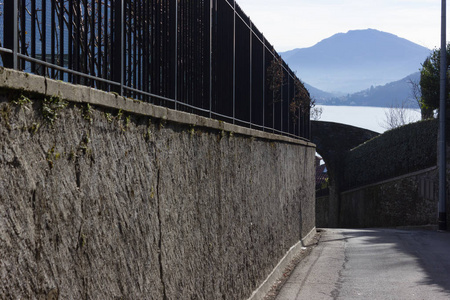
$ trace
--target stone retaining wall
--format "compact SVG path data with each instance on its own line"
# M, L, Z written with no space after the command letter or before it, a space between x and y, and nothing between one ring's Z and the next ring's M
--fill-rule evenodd
M438 201L438 193L437 170L436 167L409 174L374 184L369 185L345 192L341 194L340 219L340 226L348 228L375 227L390 227L405 226L428 225L437 223Z
M0 102L0 299L247 299L265 279L290 248L315 229L314 190L314 145L307 142L284 138L137 102L82 87L73 86L45 79L45 86L33 85L29 81L41 81L40 77L1 69L0 82L4 87ZM22 84L25 91L16 91Z

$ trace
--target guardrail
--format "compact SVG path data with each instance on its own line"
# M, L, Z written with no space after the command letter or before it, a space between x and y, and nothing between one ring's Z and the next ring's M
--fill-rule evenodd
M5 67L25 71L76 84L81 84L140 100L229 122L243 126L295 137L310 139L310 97L304 86L235 2L231 0L171 0L165 1L121 0L5 0L0 5L0 63Z

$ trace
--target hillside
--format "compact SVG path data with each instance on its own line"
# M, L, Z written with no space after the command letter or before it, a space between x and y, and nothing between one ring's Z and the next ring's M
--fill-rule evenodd
M411 108L418 108L417 102L413 99L410 81L418 82L420 79L420 73L416 72L400 80L386 84L382 86L371 87L367 89L360 91L359 92L338 97L314 88L309 89L311 96L315 98L317 104L328 105L366 106L384 107L399 106L404 102Z
M430 50L426 48L392 34L372 29L355 30L344 33L338 33L308 48L296 49L282 53L282 57L297 74L301 80L323 91L329 92L354 93L375 86L382 85L398 80L418 71L426 57L430 54Z

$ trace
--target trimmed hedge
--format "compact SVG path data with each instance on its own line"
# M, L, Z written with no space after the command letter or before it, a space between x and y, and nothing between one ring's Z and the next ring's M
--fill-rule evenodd
M381 135L374 138L351 150L346 157L344 176L344 180L345 184L344 189L348 189L384 180L437 165L437 150L438 120L433 119L410 124L388 131Z

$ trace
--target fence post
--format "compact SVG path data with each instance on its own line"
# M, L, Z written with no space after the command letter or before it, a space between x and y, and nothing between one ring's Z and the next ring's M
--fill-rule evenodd
M113 32L114 36L113 38L112 63L111 67L112 71L112 80L115 82L120 83L120 87L118 88L115 86L111 88L122 96L123 96L124 70L124 41L123 37L124 17L124 0L114 0L114 13Z
M17 55L18 51L18 0L5 0L4 5L4 22L3 26L4 34L4 42L5 48L12 50L13 52L12 54L8 54L3 56L3 62L5 67L9 68L18 69L18 59Z

